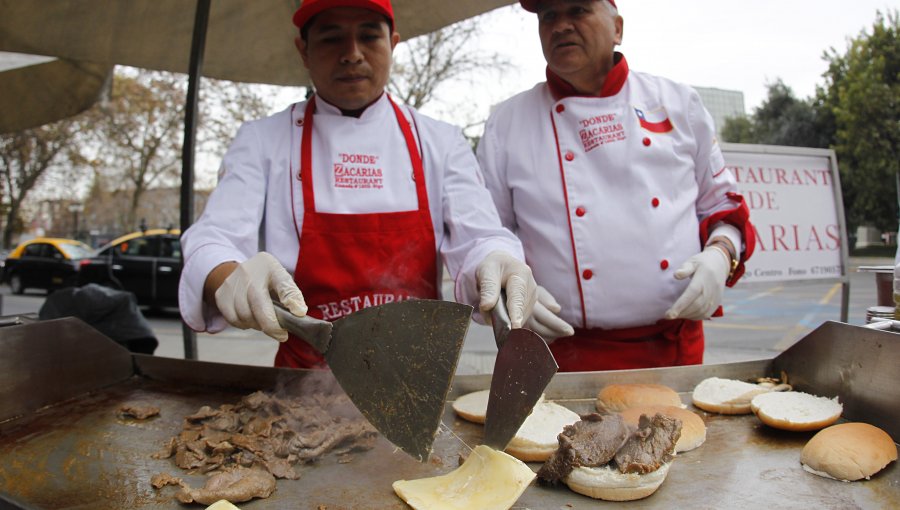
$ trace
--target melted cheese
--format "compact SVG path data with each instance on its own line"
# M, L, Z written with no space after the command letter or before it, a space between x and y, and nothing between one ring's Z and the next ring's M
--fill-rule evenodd
M445 475L415 480L400 480L393 483L394 492L415 510L507 510L517 501L536 475L526 464L505 453L481 445L476 447L463 464L455 470Z

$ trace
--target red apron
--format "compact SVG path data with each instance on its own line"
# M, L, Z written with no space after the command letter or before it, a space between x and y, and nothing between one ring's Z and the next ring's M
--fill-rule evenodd
M576 328L574 336L558 339L550 344L550 348L559 366L559 371L592 371L646 368L701 364L703 359L704 339L702 322L693 320L664 320L655 325L614 330Z
M310 317L323 318L327 310L330 321L366 307L409 298L437 299L437 255L421 157L412 134L409 123L394 102L389 98L405 140L412 164L419 210L398 212L363 214L317 213L315 206L312 176L312 139L315 96L308 101L304 115L301 146L301 178L304 207L302 233L298 231L300 246L294 278L305 297ZM298 368L327 368L324 358L303 340L291 335L288 340L280 345L275 358L275 366Z

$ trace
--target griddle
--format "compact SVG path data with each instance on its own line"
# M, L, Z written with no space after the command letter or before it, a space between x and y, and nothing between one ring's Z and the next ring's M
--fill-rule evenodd
M197 487L206 479L203 474L188 474L175 466L172 459L154 459L150 456L181 430L183 417L206 405L217 407L258 390L275 392L315 386L319 391L342 391L327 372L254 367L156 357L131 353L77 319L70 318L0 327L0 501L0 510L15 509L177 509L205 507L176 503L174 486L156 490L149 483L155 473L168 472ZM895 462L868 481L848 483L825 479L801 470L799 452L813 433L792 433L768 428L753 416L725 416L706 413L690 406L690 392L700 380L713 376L749 380L786 373L797 390L838 397L844 405L844 419L871 423L884 429L896 440L900 435L900 334L828 321L775 359L723 364L639 370L556 374L545 391L546 397L581 413L592 412L597 391L606 384L636 382L666 384L680 393L684 402L705 420L708 438L701 448L678 455L663 486L650 498L626 503L630 508L900 508L900 469ZM279 480L271 498L237 504L241 509L408 509L392 491L392 481L433 476L451 471L482 437L484 427L458 419L448 403L430 462L418 463L380 437L373 450L351 454L348 464L330 454L313 464L297 467L300 480ZM603 508L623 505L593 500L562 487L531 485L513 509ZM455 377L449 399L490 387L490 374ZM125 404L151 404L161 408L161 416L142 421L118 417L118 408Z

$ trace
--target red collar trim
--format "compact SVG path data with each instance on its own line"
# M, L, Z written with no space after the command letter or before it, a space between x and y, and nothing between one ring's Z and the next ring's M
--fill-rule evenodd
M618 94L621 90L628 76L629 70L627 62L623 54L615 51L614 58L614 65L607 75L605 79L599 94L584 94L579 92L570 84L547 68L546 71L547 82L553 97L557 100L569 97L609 97Z

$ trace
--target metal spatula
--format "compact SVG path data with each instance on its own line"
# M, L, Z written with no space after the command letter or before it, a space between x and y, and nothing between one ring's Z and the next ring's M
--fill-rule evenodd
M409 300L371 307L350 314L331 323L309 317L297 317L276 303L276 314L282 327L308 342L324 356L337 381L363 415L389 440L405 452L421 461L427 460L444 411L446 400L470 321L473 306L438 300Z
M558 366L553 357L545 341L537 334L528 329L520 328L512 329L506 306L506 295L502 293L499 302L492 312L492 321L495 338L498 348L491 384L485 422L484 444L502 452L515 435L538 401L547 385L558 370Z

